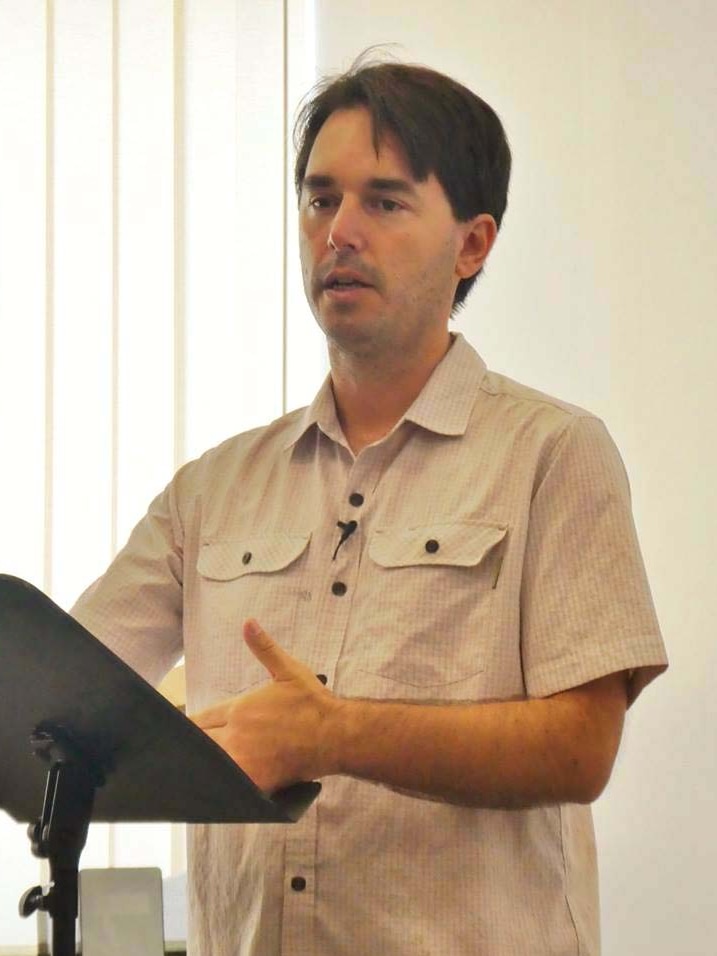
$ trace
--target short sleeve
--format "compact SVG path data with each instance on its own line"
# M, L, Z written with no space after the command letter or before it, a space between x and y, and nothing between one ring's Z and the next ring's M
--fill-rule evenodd
M181 537L178 533L178 517L174 501L174 488L171 483L151 504L146 514L133 530L125 546L117 555L104 574L83 593L69 612L72 616L148 681L156 685L182 655L182 558Z
M667 667L667 658L637 538L631 507L629 484L621 456L601 419L590 416L574 416L557 441L549 465L531 503L521 595L521 650L526 688L529 696L544 697L618 671L630 672L628 704L632 703L644 687Z

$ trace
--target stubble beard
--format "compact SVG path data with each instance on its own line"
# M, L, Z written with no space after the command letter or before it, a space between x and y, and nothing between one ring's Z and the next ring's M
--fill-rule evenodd
M397 303L387 302L385 277L372 276L377 285L369 295L382 297L374 306L355 302L322 302L322 298L326 299L322 283L302 269L306 296L315 319L325 336L332 366L336 361L342 365L359 365L383 378L389 378L402 367L411 364L420 354L430 335L437 313L445 311L442 290L432 282L418 281L419 288ZM448 246L445 253L451 255Z
M332 303L329 308L329 314L323 314L317 305L315 316L327 339L329 353L332 358L342 356L344 361L350 360L374 364L383 358L395 348L389 333L390 325L382 311L361 316L361 307L354 303Z

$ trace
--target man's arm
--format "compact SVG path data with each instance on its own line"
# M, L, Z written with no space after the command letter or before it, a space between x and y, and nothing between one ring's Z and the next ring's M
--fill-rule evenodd
M620 740L626 706L625 674L612 674L549 698L472 704L424 704L337 698L307 668L280 648L265 632L249 623L244 628L245 641L274 678L269 685L195 715L194 720L236 760L261 789L270 791L297 781L337 774L353 776L438 800L467 806L509 809L567 802L589 803L598 797L609 779Z
M620 739L625 711L625 680L622 674L614 674L545 699L472 704L423 705L370 701L343 701L333 738L335 749L331 762L340 772L462 805L510 809L565 802L588 803L598 798L609 778Z

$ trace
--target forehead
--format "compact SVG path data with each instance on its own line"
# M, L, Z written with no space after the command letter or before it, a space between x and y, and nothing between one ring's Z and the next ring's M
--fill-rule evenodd
M377 152L374 144L371 116L366 108L338 109L327 118L316 137L308 159L305 175L349 175L362 177L377 176L397 176L415 183L411 169L402 147L396 136L389 131L384 132Z

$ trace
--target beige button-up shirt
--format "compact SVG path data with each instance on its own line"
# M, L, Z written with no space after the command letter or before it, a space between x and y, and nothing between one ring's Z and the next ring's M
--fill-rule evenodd
M323 675L337 695L444 703L548 696L618 670L631 671L630 702L667 663L632 520L628 482L621 459L602 421L589 413L492 373L460 334L414 403L390 434L354 457L341 431L328 379L310 407L229 440L183 468L155 501L105 575L82 596L72 613L154 683L184 653L189 713L263 682L267 675L242 642L241 622L253 615L287 650ZM195 825L190 838L191 954L201 956L594 956L599 952L596 860L590 808L573 804L511 812L464 808L398 794L382 786L345 777L330 777L316 803L296 825ZM338 522L357 521L356 530L339 546Z

